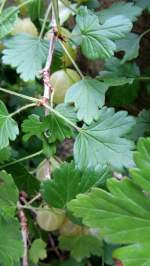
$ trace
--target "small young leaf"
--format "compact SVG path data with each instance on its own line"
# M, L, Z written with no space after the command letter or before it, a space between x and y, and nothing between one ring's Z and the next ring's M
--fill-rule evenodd
M108 87L103 83L96 80L89 78L85 78L87 79L82 80L71 86L66 95L65 100L66 103L74 103L77 111L77 116L79 120L83 120L85 123L90 124L93 120L93 119L97 120L99 115L98 112L99 108L100 108L104 105L105 99L105 92L107 91Z
M41 239L38 239L34 240L31 247L29 251L30 258L33 263L37 264L40 261L38 260L43 260L47 257L46 250L46 243Z
M34 37L28 34L19 34L5 41L5 47L6 47L3 52L3 57L2 59L4 64L7 64L12 66L13 67L17 68L17 72L24 81L35 80L35 78L39 73L39 72L42 68L44 63L45 63L48 53L48 49L49 45L48 41L44 40L40 40L38 37Z
M4 9L4 10L0 15L0 39L4 38L4 37L12 31L14 26L17 19L18 13L18 9L17 11L16 7L11 7Z
M132 141L128 140L124 137L131 129L135 123L134 118L127 116L127 112L122 111L115 113L113 108L109 108L103 107L99 112L99 121L95 122L89 126L84 126L77 137L74 148L74 152L75 160L79 168L91 167L95 167L98 165L109 164L116 168L121 169L123 166L128 167L133 165L132 156L132 152L134 145ZM87 156L83 156L84 153Z
M35 136L39 137L38 138L42 139L42 134L45 134L49 141L49 143L52 143L56 141L56 140L61 141L65 139L67 137L71 137L73 134L73 132L71 128L60 118L53 114L49 114L51 115L46 116L42 122L40 120L39 116L35 115L30 115L28 119L24 120L23 124L22 125L23 132L25 132L24 139L26 142L30 137Z
M3 148L8 146L9 144L9 140L13 140L12 141L16 139L16 137L19 133L18 125L17 125L16 121L11 118L8 112L6 107L2 101L0 101L0 149L4 149Z
M60 246L61 249L71 251L71 256L75 258L76 260L80 262L81 260L85 258L89 258L92 255L96 255L100 257L102 254L102 241L96 237L91 235L81 235L77 236L62 236L59 238L60 242L59 246Z
M74 135L72 130L63 119L53 114L50 114L50 115L46 117L44 121L45 127L47 131L46 133L49 140L49 143L52 143L56 141L61 141Z
M36 136L40 138L42 133L43 133L45 129L45 124L40 121L40 117L36 115L33 114L28 117L28 119L24 120L22 124L22 129L25 134L23 137L24 141L28 141L32 136Z

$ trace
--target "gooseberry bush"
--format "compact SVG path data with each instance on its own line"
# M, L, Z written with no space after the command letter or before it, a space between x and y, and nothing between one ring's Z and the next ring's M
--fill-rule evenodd
M150 0L119 1L89 0L53 0L49 1L35 0L0 0L0 163L0 266L104 266L108 265L125 266L150 266L150 111L149 107L150 81L149 55L150 40L149 36L150 28Z

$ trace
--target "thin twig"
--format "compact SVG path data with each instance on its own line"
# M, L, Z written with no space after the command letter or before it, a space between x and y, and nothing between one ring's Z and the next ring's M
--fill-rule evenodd
M29 104L22 107L18 109L9 115L9 117L12 117L27 109L33 107L37 106L36 105L36 103L31 103L33 104Z
M30 205L37 200L39 200L41 198L41 194L39 192L37 195L28 202L26 203Z
M48 104L50 101L51 107L53 104L52 98L53 96L53 89L50 83L50 70L52 62L53 55L57 38L57 29L55 17L54 12L54 8L52 5L52 36L50 42L48 55L46 63L44 68L42 72L43 78L44 87L43 100L45 104ZM51 175L51 172L49 160L47 159L44 167L45 177L46 179L50 179ZM49 113L49 109L47 108L45 108L45 115L46 117Z
M45 28L48 17L52 7L52 4L51 1L46 12L43 22L40 34L39 35L39 39L41 39L43 35Z
M24 248L24 252L22 260L22 266L29 266L28 255L28 228L27 219L25 214L22 208L21 207L20 202L21 204L21 198L19 203L18 201L18 206L19 216L21 228L22 237Z
M62 262L63 258L58 249L57 246L56 246L52 236L51 235L50 233L49 235L49 239L51 246L53 249L55 253L59 259L60 260L61 260Z

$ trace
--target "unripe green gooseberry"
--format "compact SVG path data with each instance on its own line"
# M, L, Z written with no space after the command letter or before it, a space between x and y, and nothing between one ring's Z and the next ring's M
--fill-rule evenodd
M65 214L63 210L54 208L49 209L45 208L42 209L44 210L40 210L36 212L37 216L36 215L36 220L38 224L43 230L48 231L54 231L59 229L63 223L65 218Z
M50 82L52 86L54 89L54 97L53 99L55 104L59 104L64 102L65 95L67 91L73 84L77 82L81 79L78 73L74 70L67 68L69 69L61 70L57 71L51 75Z
M25 33L29 34L33 36L38 36L38 32L37 29L33 23L30 18L26 18L22 19L18 18L13 29L11 33L12 35L16 35L20 33Z

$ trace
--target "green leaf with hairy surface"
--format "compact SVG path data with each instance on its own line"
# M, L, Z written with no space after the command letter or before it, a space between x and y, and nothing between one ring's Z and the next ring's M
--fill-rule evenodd
M150 134L150 109L146 110L145 108L145 110L143 109L139 114L137 118L136 119L136 123L130 135L130 138L133 140L138 140L139 137L145 136L149 136Z
M32 262L36 264L40 261L38 260L45 260L43 259L47 258L46 247L46 243L41 239L35 239L33 242L29 251L29 255Z
M4 163L5 161L9 161L11 155L11 151L10 147L5 147L7 148L2 148L4 149L0 150L0 164Z
M7 172L12 174L14 180L17 187L18 187L19 191L24 191L30 196L34 196L37 192L38 194L40 183L35 177L31 175L21 163L19 164L20 163L13 165L6 168L6 170Z
M85 224L91 227L95 227L100 228L101 235L108 242L120 244L139 244L139 248L135 251L138 258L141 253L141 260L138 264L139 266L143 266L143 259L145 264L148 256L150 260L149 252L145 257L145 254L142 254L142 244L147 244L150 246L149 236L150 230L150 201L139 187L134 184L130 179L126 178L120 181L113 179L109 179L108 184L109 192L96 188L93 189L92 192L87 195L78 195L76 200L72 200L68 205L69 209L74 212L75 215L82 218L84 223ZM124 253L129 260L132 259L128 253ZM129 266L132 260L126 263L125 266ZM121 258L118 255L117 258ZM148 252L145 250L146 254Z
M5 214L6 215L14 215L15 213L17 202L19 197L19 193L17 188L11 175L4 171L1 171L0 174L0 208Z
M14 26L18 16L18 9L17 11L16 7L11 7L4 9L2 13L0 15L0 39L2 39L13 30Z
M109 164L116 168L121 169L123 166L128 167L133 165L132 156L132 152L134 145L132 141L126 139L125 136L131 129L135 123L134 119L132 117L128 116L126 111L122 111L115 113L114 108L109 108L103 107L99 112L99 120L93 123L89 126L84 126L78 135L75 142L74 149L74 153L75 161L79 168L90 167L95 167L98 165Z
M138 57L139 53L140 43L140 38L137 34L133 33L129 33L126 37L126 38L121 40L117 40L116 43L117 48L116 51L124 51L125 53L122 60L121 61L122 63L126 63L124 62L129 61Z
M77 111L77 116L79 120L83 120L85 123L89 124L94 120L98 119L99 114L98 113L99 108L100 108L104 105L105 99L105 94L108 88L105 84L96 80L90 78L86 78L76 83L70 87L66 94L65 98L65 102L68 103L74 103Z
M19 133L18 125L17 124L15 120L11 118L11 117L8 112L6 107L2 101L0 101L0 149L4 149L3 148L8 146L9 144L9 140L10 140L14 141Z
M109 86L118 86L126 84L132 84L133 82L140 74L138 66L134 63L128 63L122 64L120 59L113 57L115 58L108 59L105 64L104 66L104 70L100 72L98 77L97 78L97 79L102 80Z
M0 217L0 260L0 264L4 266L11 266L16 264L19 263L20 260L23 255L23 245L21 235L19 222L14 218L8 218L6 219L1 216Z
M81 48L82 52L87 58L92 59L96 59L100 58L105 59L109 58L113 56L116 49L116 45L115 44L112 40L118 40L116 39L125 37L125 34L129 32L131 30L132 26L132 25L131 21L127 18L123 16L117 16L109 19L102 25L100 25L98 18L98 17L86 8L85 7L81 7L78 12L76 19L77 24L73 31L72 36L73 40L77 45L81 45Z
M136 164L136 168L131 169L130 172L135 183L141 187L144 191L149 193L150 191L150 138L142 138L138 141L137 150L134 154L134 160Z
M108 168L104 167L102 168L98 168L94 171L93 169L88 169L84 171L80 171L80 170L75 168L74 163L63 163L59 169L57 169L52 173L53 179L51 180L46 181L41 184L41 192L45 201L50 205L57 208L64 208L68 202L74 198L77 194L87 192L91 187L96 186L105 183L106 179L109 178L109 172Z
M75 258L76 260L80 262L81 261L85 258L89 258L92 255L96 255L100 257L101 256L103 251L102 244L102 240L94 236L90 235L79 235L75 236L60 236L59 241L60 241L59 245L61 249L66 250L71 252L71 256Z
M57 110L55 111L57 111L65 117L74 123L76 123L78 121L77 116L76 110L74 106L72 105L67 104L63 103L58 105L57 105L55 109Z
M44 40L41 40L37 37L32 36L28 34L20 34L13 37L12 37L4 42L6 48L4 50L2 59L4 64L11 65L11 66L16 68L17 69L17 73L19 73L21 78L25 81L34 80L39 73L43 66L46 61L46 60L48 53L48 49L49 45L48 41Z
M102 10L96 13L99 19L100 23L103 23L108 19L115 16L119 15L123 15L128 18L133 22L137 20L137 17L141 15L142 11L142 9L134 4L135 3L127 3L123 1L120 2L112 4L109 8L105 9Z
M132 266L134 262L134 265L143 266L149 266L150 262L150 257L149 253L150 243L138 243L133 245L132 245L120 248L120 249L115 250L115 251L113 254L114 258L119 258L122 262L124 266Z

